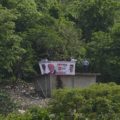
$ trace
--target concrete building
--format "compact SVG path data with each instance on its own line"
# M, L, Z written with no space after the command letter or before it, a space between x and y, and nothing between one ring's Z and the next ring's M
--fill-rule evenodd
M51 95L53 90L61 88L83 88L91 85L96 83L97 77L97 76L101 75L98 73L78 73L76 74L72 76L73 75L63 75L59 76L53 75L42 75L37 77L35 81L35 85L36 91L41 95L39 96L46 97L50 97Z

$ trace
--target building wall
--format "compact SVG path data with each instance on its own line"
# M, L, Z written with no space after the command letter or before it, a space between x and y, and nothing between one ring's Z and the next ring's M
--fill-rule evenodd
M36 93L37 91L39 95L43 97L46 97L51 95L51 90L50 83L51 85L50 80L50 76L48 75L42 75L44 76L39 76L36 78L35 79L34 86L35 84Z
M61 76L61 79L63 84L63 88L79 88L79 87L83 88L91 85L96 83L96 76L94 75L89 76L83 75L78 75L74 76Z
M74 81L75 77L73 76L61 76L61 79L63 84L63 88L74 88Z
M35 84L37 92L38 91L44 92L45 96L51 96L52 91L58 88L58 86L59 82L61 85L59 86L63 86L60 88L80 88L78 87L82 88L87 87L91 85L96 83L96 78L97 74L77 74L74 76L59 76L59 80L57 76L53 75L47 75L41 76L37 78L37 82Z
M93 76L86 76L82 75L84 76L75 76L74 83L74 87L77 88L75 87L79 88L77 87L83 87L81 88L87 87L91 85L96 83L96 76L92 75Z

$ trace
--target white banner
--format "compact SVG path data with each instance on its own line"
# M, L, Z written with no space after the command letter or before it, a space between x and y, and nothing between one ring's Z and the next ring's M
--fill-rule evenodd
M47 74L63 75L75 75L75 61L40 61L39 64L41 72L42 75Z

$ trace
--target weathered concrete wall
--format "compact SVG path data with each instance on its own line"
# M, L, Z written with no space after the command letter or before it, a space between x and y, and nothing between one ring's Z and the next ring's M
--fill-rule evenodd
M96 79L97 75L98 75L100 74L90 73L79 73L81 74L77 74L74 76L59 76L59 80L58 81L58 76L52 75L48 75L40 76L38 77L35 85L36 85L36 90L39 91L44 92L45 96L51 96L52 90L57 89L58 87L59 82L58 84L59 81L61 85L60 84L61 88L79 88L79 87L83 88L91 85L96 83Z
M63 88L73 88L74 86L74 81L75 77L73 76L61 76L61 80L63 84Z
M82 88L85 87L89 86L96 83L96 76L91 75L93 76L87 76L83 75L81 76L75 76L74 82L74 86L75 88L82 87Z
M50 80L50 76L48 75L42 75L44 76L39 76L36 78L34 83L35 85L36 90L42 97L51 96L51 89L50 84L51 86Z
M79 74L81 75L69 76L61 76L61 79L63 83L63 88L77 88L81 87L81 88L89 86L96 83L96 75L85 75Z

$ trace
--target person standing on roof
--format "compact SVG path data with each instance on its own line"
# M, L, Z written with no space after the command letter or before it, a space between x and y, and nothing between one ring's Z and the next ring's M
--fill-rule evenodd
M87 59L84 59L82 63L83 65L83 70L84 72L88 72L89 62Z

